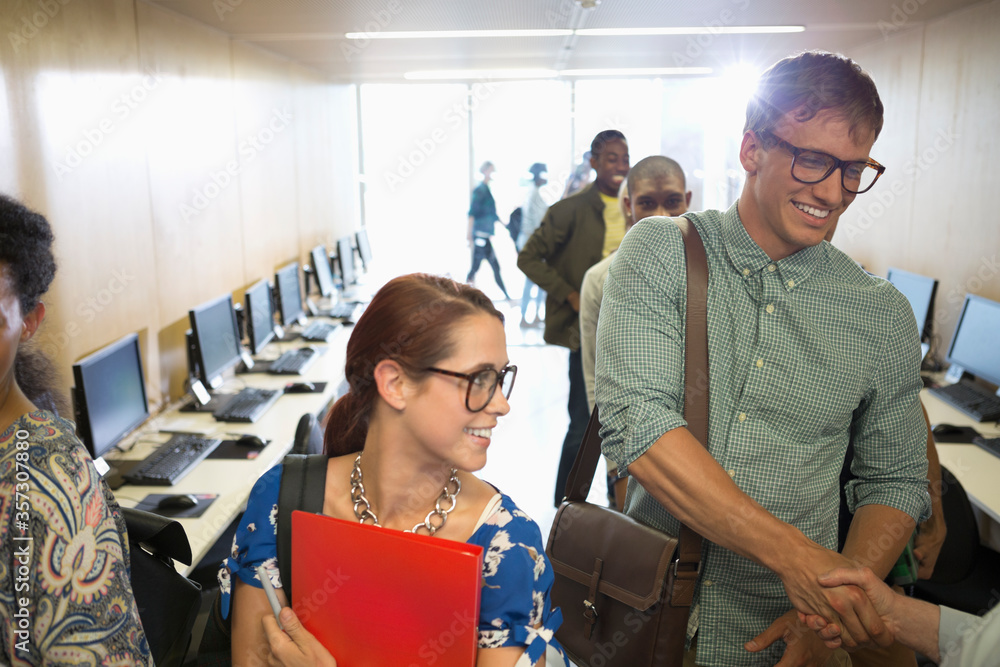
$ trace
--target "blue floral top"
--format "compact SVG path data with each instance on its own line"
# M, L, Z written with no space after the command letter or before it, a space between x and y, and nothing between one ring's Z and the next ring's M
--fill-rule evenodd
M525 646L530 665L535 665L550 646L562 653L553 635L562 622L561 610L552 608L550 594L554 579L537 526L508 496L501 494L501 501L467 541L484 548L483 579L479 625L479 648ZM263 563L275 588L282 588L277 560L277 506L282 468L279 464L267 472L255 484L246 510L235 535L230 557L223 561L219 574L222 614L228 617L233 574L247 584L262 588L255 569Z

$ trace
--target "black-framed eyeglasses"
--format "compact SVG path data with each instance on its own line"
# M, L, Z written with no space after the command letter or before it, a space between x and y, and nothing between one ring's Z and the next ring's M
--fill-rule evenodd
M854 161L841 160L827 153L799 148L793 145L767 130L758 130L757 135L769 138L792 154L791 174L796 181L807 184L813 184L821 182L827 178L837 169L841 170L842 187L848 192L858 194L868 191L885 171L885 167L873 159Z
M517 371L517 365L508 365L498 371L494 369L485 369L469 374L450 371L429 366L425 370L453 377L464 379L468 381L465 404L468 410L472 412L479 412L487 407L499 386L505 399L510 397Z

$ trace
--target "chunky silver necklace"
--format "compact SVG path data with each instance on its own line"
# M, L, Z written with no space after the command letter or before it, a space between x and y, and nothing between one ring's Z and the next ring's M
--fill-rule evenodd
M419 529L424 528L431 537L445 525L449 514L457 507L457 497L461 489L461 483L457 476L457 468L451 468L451 474L435 504L435 508L428 513L424 521L417 524L411 529L403 532L417 533ZM361 467L361 454L359 454L354 463L350 478L351 484L351 495L355 515L361 524L370 522L374 526L381 527L377 517L371 509L371 505L365 495Z

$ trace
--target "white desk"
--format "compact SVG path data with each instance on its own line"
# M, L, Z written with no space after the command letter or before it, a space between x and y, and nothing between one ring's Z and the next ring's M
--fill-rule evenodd
M962 485L975 509L979 510L979 528L982 542L1000 552L1000 459L973 444L951 443L937 443L936 447L942 466L947 467ZM932 425L947 423L962 426L971 426L987 437L1000 436L1000 431L994 422L978 422L939 399L925 389L920 394Z
M199 432L208 431L217 437L228 438L225 434L252 433L272 442L253 460L205 459L173 487L126 485L115 492L121 506L134 507L149 494L213 493L218 495L202 516L190 519L178 518L186 533L192 549L193 563L190 567L178 564L178 570L187 575L207 552L233 520L245 507L253 485L260 476L283 458L291 448L297 424L303 414L324 412L344 378L345 350L352 327L347 326L336 333L326 345L312 343L326 350L304 375L269 375L265 373L248 373L229 378L222 391L236 391L244 385L270 389L281 388L289 382L306 381L328 383L322 393L284 394L255 424L216 422L210 413L180 412L176 409L160 414L143 427L142 441L117 459L142 459L154 451L158 444L167 440L169 435L156 433L161 428ZM265 352L276 357L277 351L305 345L305 341L295 341L269 345Z

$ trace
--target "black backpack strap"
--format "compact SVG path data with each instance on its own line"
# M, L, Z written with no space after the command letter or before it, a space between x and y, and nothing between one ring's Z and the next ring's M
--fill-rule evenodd
M277 529L277 555L280 577L287 598L291 603L291 513L295 510L301 510L313 513L321 513L323 507L328 458L325 454L305 455L288 454L284 460L278 502Z

